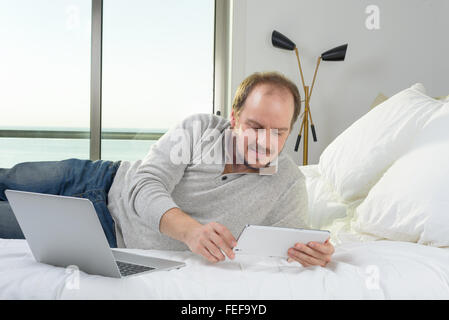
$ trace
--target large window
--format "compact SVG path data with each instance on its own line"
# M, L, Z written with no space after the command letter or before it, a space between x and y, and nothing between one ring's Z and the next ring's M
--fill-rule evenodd
M136 136L130 135L131 140L117 139L102 139L101 158L113 160L143 158L154 140L145 140L158 136L176 123L192 113L213 113L214 0L107 0L103 6L103 49L102 122L103 132L136 132Z
M72 157L89 158L89 99L90 59L90 32L91 4L90 0L65 1L61 0L0 0L0 167L12 167L16 162L47 160L58 160Z
M213 113L214 25L214 0L103 0L102 25L102 38L92 37L92 0L0 0L0 39L2 46L0 53L0 167L10 167L19 162L49 160L60 160L73 157L85 159L89 158L91 121L91 90L98 90L101 98L101 117L98 124L101 129L101 158L109 160L136 160L144 157L152 144L170 127L190 114L200 112ZM92 89L91 72L97 66L91 64L91 40L93 49L96 40L102 44L101 87Z

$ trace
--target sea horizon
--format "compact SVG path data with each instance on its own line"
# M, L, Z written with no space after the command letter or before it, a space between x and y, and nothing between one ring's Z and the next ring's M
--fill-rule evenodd
M42 138L18 138L0 137L0 168L11 168L17 163L33 161L57 161L71 158L84 159L89 159L90 138L80 139ZM158 140L137 140L129 139L125 140L115 139L101 139L101 159L114 161L121 160L135 161L143 158L147 155L152 145ZM88 128L62 127L10 127L11 129L2 126L0 130L26 130L73 131L83 131ZM143 131L142 129L123 128L119 129L111 128L110 130L104 129L103 132L152 132L165 133L166 130Z

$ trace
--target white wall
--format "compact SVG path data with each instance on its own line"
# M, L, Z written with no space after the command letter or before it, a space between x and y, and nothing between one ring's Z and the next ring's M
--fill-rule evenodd
M326 50L345 43L349 44L345 62L321 62L311 102L311 110L317 133L318 142L314 142L309 132L309 164L317 163L322 152L331 141L367 111L379 92L391 95L417 82L422 82L431 96L449 95L449 1L443 0L309 0L233 0L231 85L232 95L245 76L257 71L279 71L297 83L303 96L298 68L294 52L274 48L270 42L273 28L289 37L299 48L302 66L306 83L311 84L317 57ZM368 5L379 6L380 30L368 30L364 24L369 15L365 11ZM297 153L293 151L299 128L299 120L285 147L298 164L302 164L302 145Z

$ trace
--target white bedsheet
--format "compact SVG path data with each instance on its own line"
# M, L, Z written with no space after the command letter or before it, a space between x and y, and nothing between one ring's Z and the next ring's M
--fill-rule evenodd
M185 261L187 266L177 270L156 272L123 279L116 279L79 273L79 277L66 269L42 264L35 261L25 240L10 240L0 239L0 299L7 299L449 299L449 249L429 247L412 243L387 241L357 242L348 242L337 246L332 262L326 267L303 267L297 262L289 263L282 259L274 258L259 258L239 256L234 261L228 260L215 264L210 264L206 260L187 251L183 252L124 249L128 251L148 255Z

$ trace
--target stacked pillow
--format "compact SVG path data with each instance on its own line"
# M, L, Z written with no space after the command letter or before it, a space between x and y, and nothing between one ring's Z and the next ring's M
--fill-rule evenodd
M424 86L417 84L400 92L377 106L357 121L333 141L321 155L318 167L322 177L331 187L334 193L339 196L341 201L348 204L361 203L356 207L351 224L354 230L392 240L409 241L438 246L449 246L449 198L445 201L445 193L449 188L449 105L425 95Z
M442 247L449 246L449 103L445 105L435 112L419 133L414 144L411 149L394 163L370 191L365 200L357 207L356 212L352 225L355 231L373 234L379 237L395 240L416 242L422 244Z
M421 84L417 84L398 93L379 105L357 121L335 139L323 152L319 161L319 168L323 176L344 201L353 201L365 197L373 185L379 180L381 176L393 163L397 159L409 149L415 138L417 133L424 125L429 118L443 103L431 98L424 93L424 89Z

